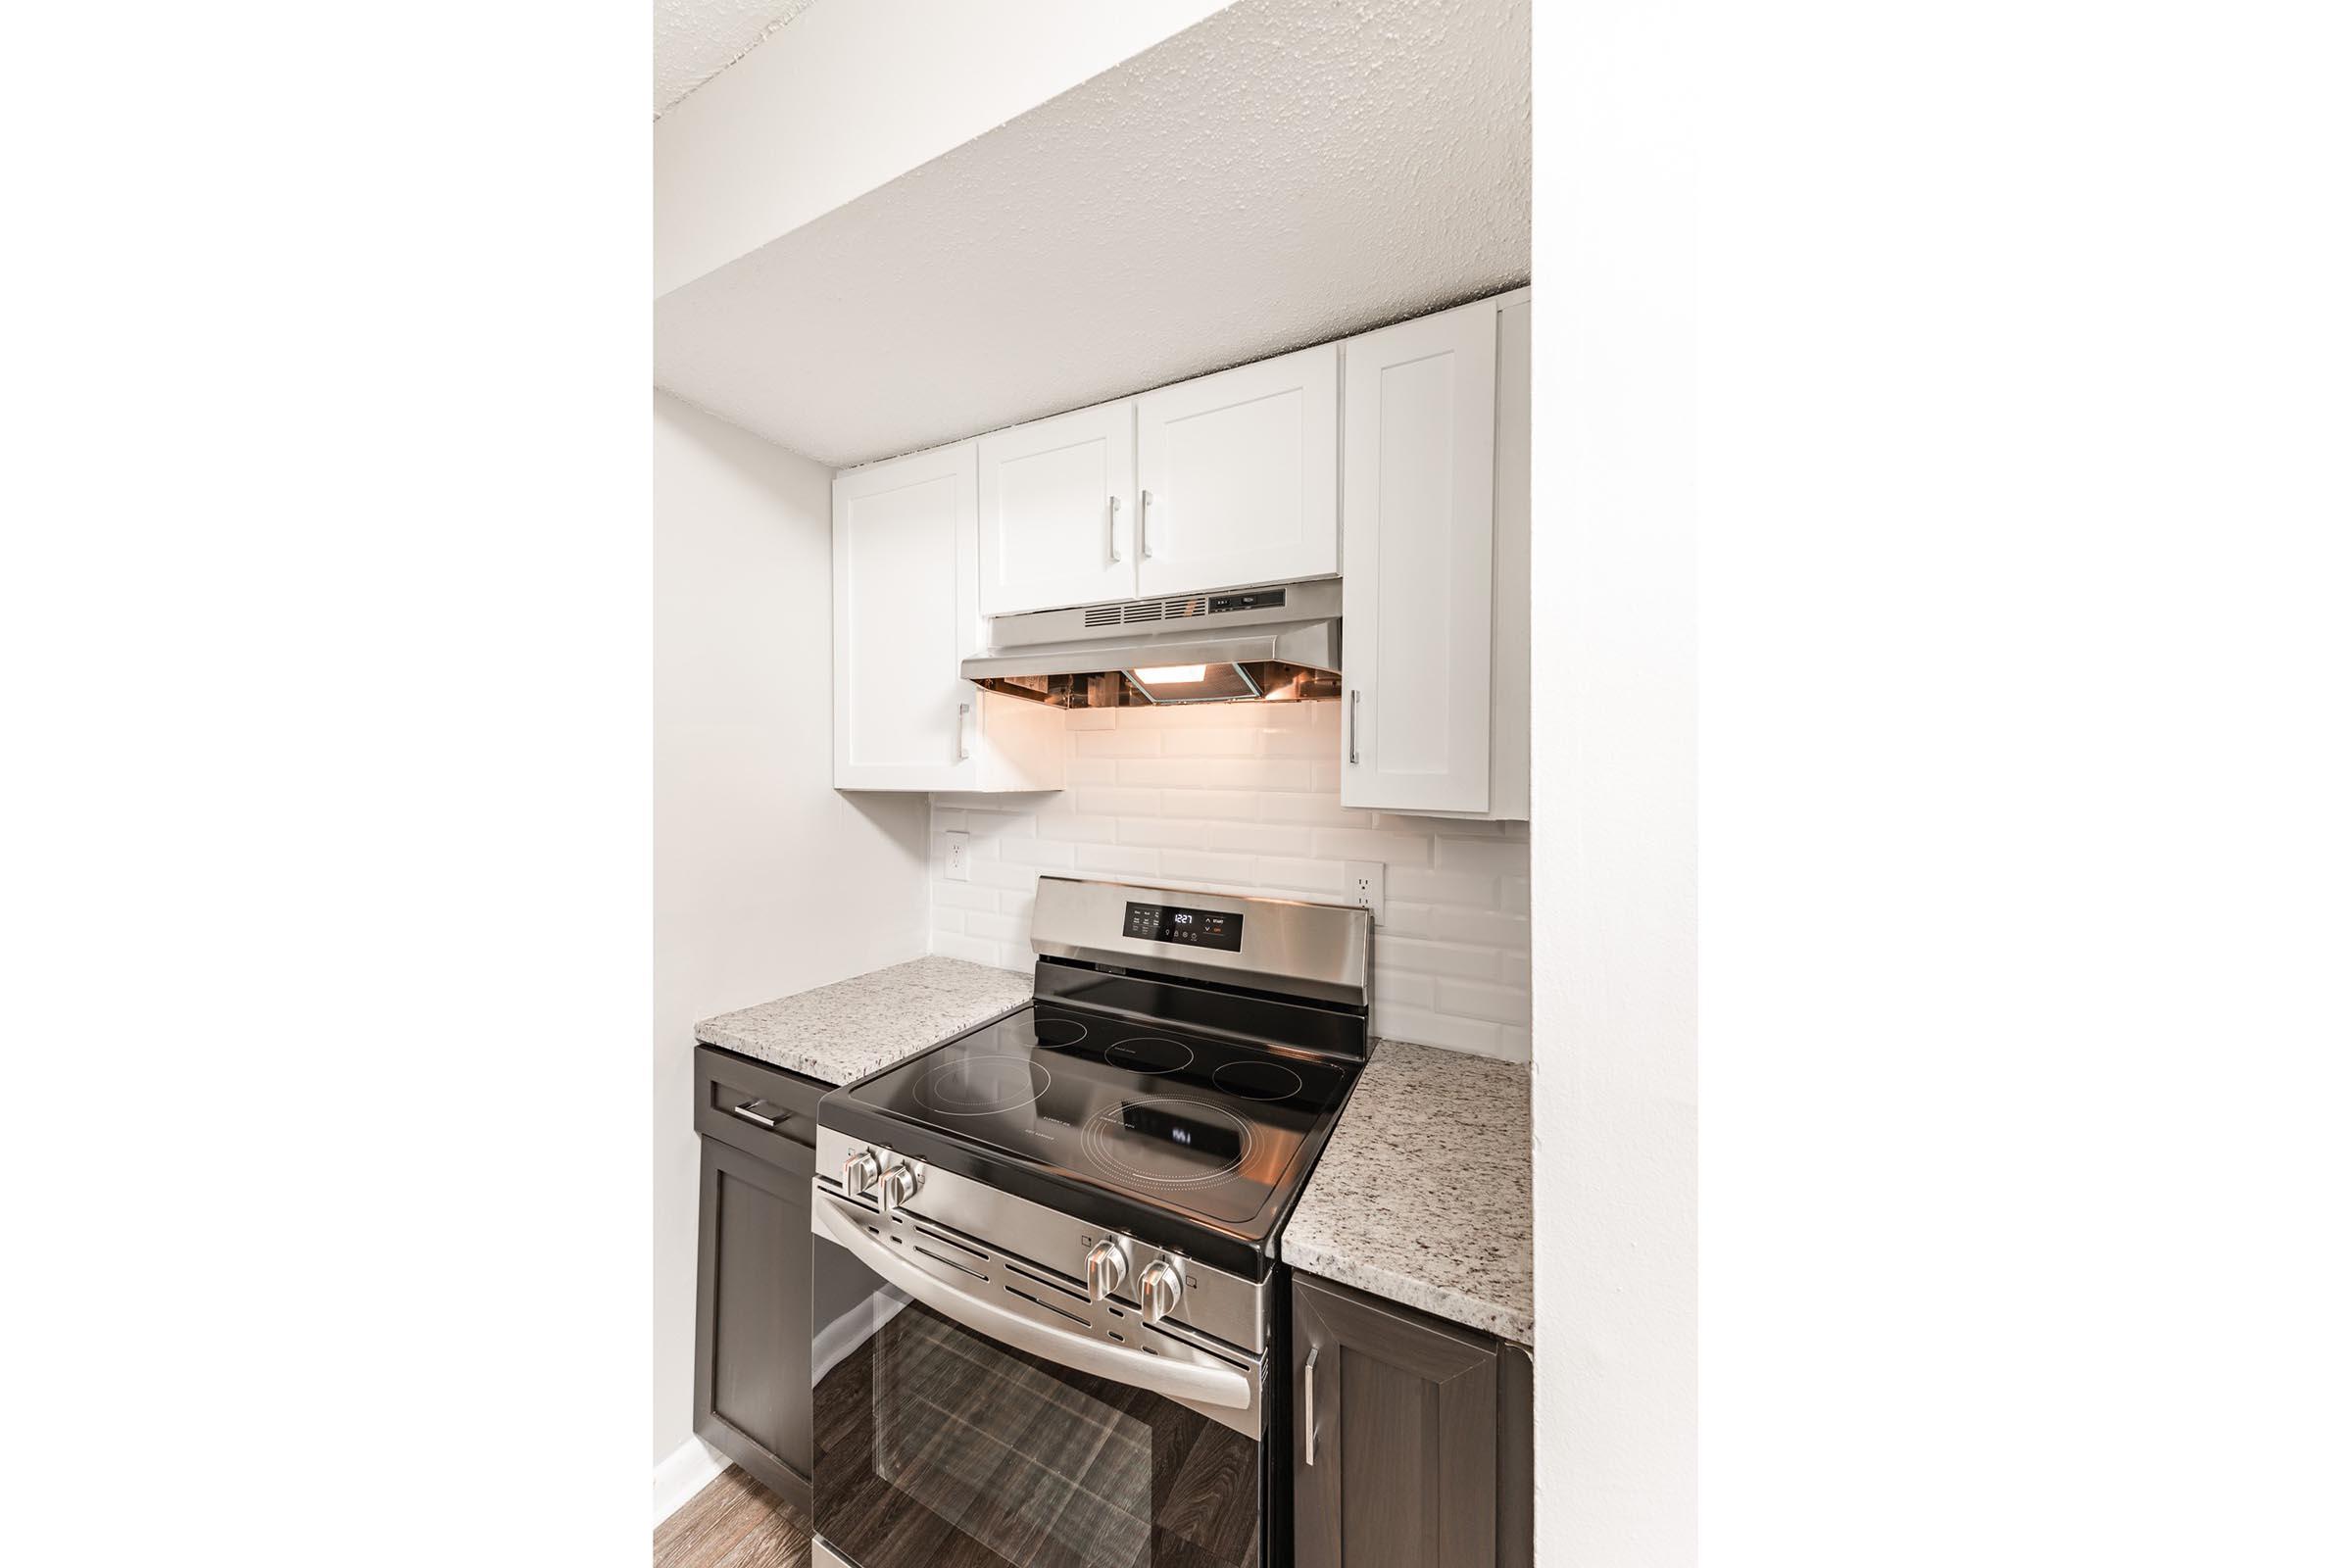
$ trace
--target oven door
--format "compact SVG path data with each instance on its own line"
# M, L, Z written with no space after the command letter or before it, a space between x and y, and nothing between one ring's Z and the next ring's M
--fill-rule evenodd
M814 1504L819 1565L831 1558L852 1568L1258 1568L1265 1489L1258 1368L1144 1328L1133 1313L1091 1303L1050 1275L902 1213L885 1217L816 1184L814 1195Z

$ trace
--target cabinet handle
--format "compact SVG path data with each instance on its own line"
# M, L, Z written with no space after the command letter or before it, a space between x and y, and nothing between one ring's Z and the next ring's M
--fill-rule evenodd
M1315 1345L1310 1348L1304 1369L1304 1423L1305 1441L1304 1463L1311 1468L1316 1462L1318 1432L1316 1414L1316 1392L1315 1371L1321 1346Z
M1108 498L1107 539L1109 563L1118 564L1121 559L1117 544L1117 515L1119 501L1115 495Z
M772 1131L776 1129L784 1118L780 1116L772 1117L761 1113L757 1107L770 1104L761 1098L732 1107L733 1115Z
M1150 527L1152 494L1148 489L1141 492L1140 552L1143 559L1151 559L1152 554L1151 542Z
M972 706L967 702L958 704L956 733L958 760L968 760L971 754L967 733L968 721Z
M1350 766L1359 763L1357 744L1357 717L1360 706L1360 689L1350 690L1348 725L1348 760Z

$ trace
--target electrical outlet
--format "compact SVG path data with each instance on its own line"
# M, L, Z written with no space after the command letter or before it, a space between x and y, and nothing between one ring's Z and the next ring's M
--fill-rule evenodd
M1376 925L1385 921L1385 863L1376 861L1350 861L1346 864L1346 892L1348 901L1369 910Z
M946 879L960 882L969 881L969 832L964 830L950 830L943 834L946 846L946 864L944 874Z

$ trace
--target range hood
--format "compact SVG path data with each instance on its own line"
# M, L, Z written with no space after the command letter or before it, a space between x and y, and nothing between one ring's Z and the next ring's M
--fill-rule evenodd
M1177 596L995 617L990 621L991 651L961 662L960 675L989 690L1055 707L1086 708L1240 701L1298 701L1339 696L1341 583L1327 579L1207 594Z

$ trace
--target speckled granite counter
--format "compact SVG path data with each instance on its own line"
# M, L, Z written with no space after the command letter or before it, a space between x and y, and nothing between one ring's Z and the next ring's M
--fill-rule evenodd
M695 1028L696 1039L835 1086L852 1082L1031 999L1032 975L953 958L928 956L701 1021Z
M1281 1256L1294 1267L1515 1342L1533 1344L1531 1108L1527 1067L1452 1052L1384 1040L1378 1044L1280 1242Z

